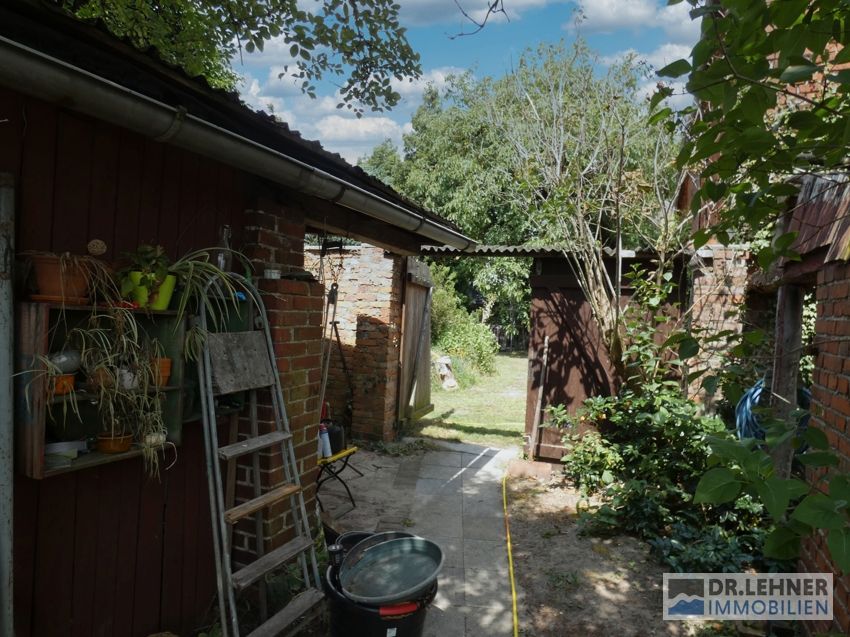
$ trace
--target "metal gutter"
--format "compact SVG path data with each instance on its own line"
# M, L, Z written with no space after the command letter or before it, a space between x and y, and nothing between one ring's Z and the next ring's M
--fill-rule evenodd
M14 419L12 378L13 372L13 342L14 328L13 305L14 223L14 180L10 173L0 173L0 635L14 635L13 622L13 445Z
M473 247L475 242L457 231L412 210L301 161L189 114L181 107L170 106L4 37L0 36L0 83L10 88L133 131L150 138L180 147L265 178L296 191L338 204L441 244L465 251Z

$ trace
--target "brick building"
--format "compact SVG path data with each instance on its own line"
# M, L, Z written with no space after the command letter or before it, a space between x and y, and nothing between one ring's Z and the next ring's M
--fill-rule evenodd
M799 294L807 290L814 290L817 313L813 343L815 358L812 387L811 424L825 433L833 451L839 455L838 471L850 472L850 267L848 263L850 239L850 183L845 175L826 175L822 177L808 176L802 179L793 212L787 220L787 229L798 233L793 249L801 255L801 261L783 263L778 275L779 284L796 289ZM835 619L832 626L809 626L810 632L836 630L844 634L850 633L850 575L843 574L830 562L825 533L820 532L804 542L800 570L835 573L834 604ZM808 478L814 484L820 475L809 469ZM777 351L777 359L792 352L783 352L780 347Z
M283 279L258 282L268 307L279 371L309 512L315 511L314 483L324 286L304 271L304 233L329 232L362 240L402 255L417 254L424 243L468 246L471 242L449 223L401 198L394 191L268 116L252 112L237 100L115 39L97 25L80 23L48 5L14 0L0 5L0 171L4 188L13 187L16 249L84 254L90 238L105 240L109 262L142 243L162 244L172 259L197 248L216 245L222 225L231 226L233 247L246 253L261 274L267 266L282 270ZM215 577L201 423L185 419L174 465L158 480L147 477L138 456L35 480L17 471L12 485L0 484L4 504L14 498L14 618L16 635L144 635L164 631L187 635L202 626L214 597ZM264 540L270 548L284 541L288 522L282 509L267 516ZM238 525L233 538L236 559L254 549L255 541L250 525ZM280 473L280 458L268 453L260 468L267 485ZM247 484L246 468L241 468L236 493ZM14 427L3 410L0 425L8 431ZM268 400L259 412L270 423ZM221 440L227 440L226 423L219 423ZM365 340L375 330L362 328Z
M339 341L331 341L329 372L325 400L330 404L334 420L351 426L351 436L358 438L389 441L395 437L399 406L399 370L401 353L403 305L407 258L378 247L362 244L333 250L322 256L319 248L306 250L306 268L327 285L338 284L337 311Z

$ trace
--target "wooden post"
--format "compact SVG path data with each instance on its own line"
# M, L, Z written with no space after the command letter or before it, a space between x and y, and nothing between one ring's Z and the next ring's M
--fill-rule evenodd
M803 293L799 287L791 284L784 284L779 288L777 298L775 352L771 384L771 404L774 418L786 424L787 429L796 429L796 421L792 415L797 407L797 382L802 342ZM771 450L776 476L782 478L789 478L793 456L793 436Z

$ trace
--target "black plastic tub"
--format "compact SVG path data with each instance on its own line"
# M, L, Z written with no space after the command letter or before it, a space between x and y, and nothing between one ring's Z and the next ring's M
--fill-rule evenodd
M397 637L422 637L427 609L437 594L437 580L420 599L397 604L374 606L357 603L345 596L340 589L335 567L329 567L323 582L329 605L330 617L330 637L386 637L391 634Z

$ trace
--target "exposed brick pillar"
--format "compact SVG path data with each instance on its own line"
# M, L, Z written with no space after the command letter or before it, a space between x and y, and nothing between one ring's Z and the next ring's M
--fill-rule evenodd
M817 427L825 433L833 451L838 454L840 461L838 469L845 472L850 471L850 266L842 262L826 264L818 273L816 296L817 314L815 341L817 353L813 378L810 426ZM811 572L834 572L834 621L832 626L807 622L809 632L836 630L840 634L850 634L850 576L837 577L838 568L830 562L825 534L819 533L804 541L799 570ZM815 483L823 470L808 470L807 475L810 482Z
M405 257L387 253L381 248L363 245L345 248L342 253L333 250L324 260L324 276L328 285L335 279L339 286L337 317L343 353L341 357L338 344L333 341L326 399L331 405L334 416L339 422L350 421L353 435L360 438L388 441L394 439L397 410L398 370L403 300L403 279L405 272ZM307 252L307 268L318 275L320 268L317 252ZM343 355L349 372L349 378L344 374L342 362ZM353 401L349 387L349 381L353 386Z
M321 325L324 288L316 280L303 280L303 276L296 280L285 278L278 280L257 279L266 306L276 357L279 376L294 442L297 468L304 490L305 503L312 528L317 529L317 521L314 517L317 438L319 417L318 402L320 374ZM263 210L246 211L246 244L242 250L253 264L258 278L267 266L281 267L284 277L303 272L303 246L304 224L303 215L272 203L264 203ZM276 547L292 537L293 530L289 501L267 508L263 533L266 550ZM245 519L238 524L233 535L234 559L248 562L257 547L253 519ZM260 482L264 492L283 481L283 466L279 450L260 453ZM239 465L237 476L237 502L252 498L251 461L247 457ZM273 430L274 418L270 393L260 393L258 399L259 434ZM249 421L244 417L239 424L239 434L242 439L249 435Z
M699 262L693 267L692 302L692 327L710 333L717 333L728 330L737 333L741 331L744 317L742 312L748 271L747 253L715 244L706 246L711 249L711 256L702 258L697 255L694 259ZM700 352L697 360L692 363L694 369L706 367L716 370L722 363L722 357L728 350L727 341L713 343L710 349ZM689 394L700 400L712 400L717 397L707 397L700 386L703 379L698 377L689 389Z

